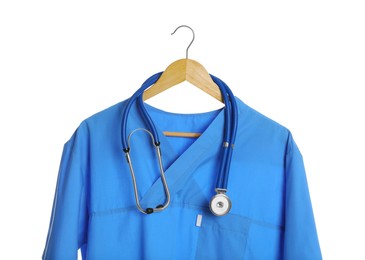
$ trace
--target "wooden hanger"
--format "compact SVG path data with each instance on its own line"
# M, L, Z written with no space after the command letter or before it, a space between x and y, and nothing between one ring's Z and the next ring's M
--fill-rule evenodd
M144 101L176 85L184 81L186 81L197 87L211 96L223 103L223 99L219 88L211 78L208 72L201 64L194 60L188 59L188 50L195 38L195 34L192 28L185 25L181 25L175 29L172 35L181 27L186 27L190 29L193 33L193 38L186 50L186 59L181 59L174 62L170 64L162 74L156 83L146 90L143 95L143 99ZM200 133L180 132L176 132L164 131L164 136L187 137L191 137L195 138L200 136Z

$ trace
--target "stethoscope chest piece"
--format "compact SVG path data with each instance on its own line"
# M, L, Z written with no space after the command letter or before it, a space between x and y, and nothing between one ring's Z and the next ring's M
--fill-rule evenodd
M219 193L212 197L212 198L210 202L210 211L216 216L223 216L225 215L230 211L231 207L231 201L228 196L222 193Z

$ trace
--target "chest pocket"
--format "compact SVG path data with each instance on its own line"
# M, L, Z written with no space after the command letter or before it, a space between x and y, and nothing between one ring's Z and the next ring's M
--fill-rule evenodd
M196 259L200 260L201 259L207 260L208 259L233 259L231 260L239 259L243 259L246 247L248 233L250 224L249 220L243 217L229 214L224 216L218 217L208 213L202 216L202 217L196 252Z

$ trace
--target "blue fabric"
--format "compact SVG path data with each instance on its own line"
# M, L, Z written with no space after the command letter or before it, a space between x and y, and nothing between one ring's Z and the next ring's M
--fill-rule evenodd
M257 112L236 98L238 109L238 120L237 135L231 163L227 194L233 203L230 213L222 217L214 217L209 210L209 201L214 192L221 151L224 115L223 109L200 114L180 114L165 112L146 104L146 108L156 126L160 139L162 156L166 177L171 193L171 205L160 213L145 215L136 210L131 177L120 140L120 120L126 101L117 104L84 120L64 147L47 240L42 259L77 259L77 250L81 247L83 259L262 259L306 259L315 260L321 258L302 157L289 130ZM149 136L139 131L132 136L130 153L133 161L143 207L153 207L164 202L164 191L160 179L157 159ZM138 106L133 104L127 126L128 133L137 128L146 126L139 114ZM202 132L198 139L164 136L161 131ZM201 225L196 225L198 215L202 215Z

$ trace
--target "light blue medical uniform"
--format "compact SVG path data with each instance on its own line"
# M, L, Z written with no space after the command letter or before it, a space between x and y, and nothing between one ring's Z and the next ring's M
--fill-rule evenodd
M254 110L236 98L238 109L238 128L229 177L227 194L232 202L232 208L228 215L216 217L209 210L209 200L213 196L220 161L224 120L224 109L198 114L178 114L163 111L146 104L146 108L155 124L160 138L162 157L167 181L171 194L171 204L165 211L148 215L142 214L136 207L129 168L121 144L121 115L126 102L119 103L84 120L64 147L57 183L48 235L42 259L59 260L77 259L77 250L81 247L83 259L237 259L259 259L314 260L321 259L321 255L302 157L289 130ZM164 203L165 196L159 173L157 157L149 135L140 130L131 137L131 153L143 209ZM138 106L134 102L130 113L127 128L127 135L136 128L147 127L139 113ZM162 131L201 132L200 138L165 137Z

